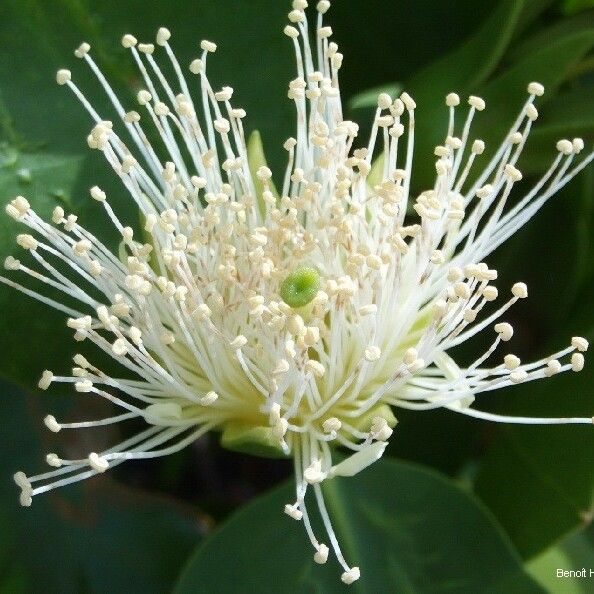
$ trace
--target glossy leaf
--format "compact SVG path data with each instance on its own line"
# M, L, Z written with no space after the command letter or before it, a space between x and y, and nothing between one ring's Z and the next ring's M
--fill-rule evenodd
M77 594L81 592L136 592L160 594L166 591L187 555L200 539L202 531L196 513L168 499L119 486L107 477L87 481L80 486L72 486L36 497L30 509L18 506L18 490L9 477L19 468L43 470L43 456L37 435L42 429L41 416L50 406L53 411L65 401L54 396L51 402L46 398L42 409L37 397L28 397L3 383L0 387L0 416L8 420L0 437L0 466L3 471L0 483L0 505L12 531L12 541L3 552L11 561L11 579L19 584L24 571L28 582L27 593L56 592L63 594ZM87 448L101 446L96 440L108 438L104 431L102 436L86 434L87 443L78 442L79 435L61 435L50 446L60 452L66 446L72 452L82 453ZM4 529L0 535L0 545L4 534Z
M446 479L421 467L390 460L382 460L354 478L332 480L325 485L326 502L345 555L352 563L361 566L362 578L351 587L353 592L412 592L419 594L446 590L452 593L533 593L542 592L522 571L513 552L489 516L472 498ZM258 499L235 515L205 542L190 560L174 591L179 594L201 591L205 584L216 584L217 594L247 591L265 594L281 591L286 594L317 592L329 593L346 591L340 580L340 568L332 556L324 567L314 564L311 548L302 526L282 515L283 505L294 497L289 483Z
M0 351L12 355L0 358L0 375L25 385L35 385L39 375L43 369L67 362L67 352L63 345L71 343L71 333L66 331L64 316L4 285L0 285L0 306L12 314L0 318ZM25 195L43 217L50 218L53 207L60 204L66 211L71 209L73 201L73 185L82 166L83 159L79 157L48 154L22 154L15 150L5 149L4 165L0 165L0 195L5 203L19 194ZM0 219L0 257L1 261L11 254L27 263L29 255L15 244L16 233L28 233L27 228L5 215L2 208ZM25 275L3 270L0 274L30 287L36 286ZM36 336L38 340L43 340L47 349L34 348L23 336Z
M582 137L588 147L594 140L594 111L591 105L592 98L594 94L594 86L591 85L561 93L541 107L539 118L531 134L527 155L522 159L522 169L525 174L540 174L548 168L555 153L555 144L559 139L564 138Z
M524 5L524 1L510 0L502 0L476 32L458 48L421 71L409 80L407 85L415 94L415 98L424 98L433 93L443 95L452 90L463 90L475 88L482 84L496 68L511 40L519 17Z
M563 0L562 4L564 12L567 14L574 14L586 10L594 8L594 0Z
M395 98L402 92L402 85L397 83L392 83L378 86L367 90L352 97L348 104L349 109L373 108L377 107L377 98L380 93L386 93Z
M589 571L594 568L594 528L591 523L585 530L579 530L569 535L557 544L526 564L526 568L533 577L545 588L552 593L561 591L565 594L589 594L593 591L592 582L593 577ZM578 572L579 577L568 573L558 575L558 570Z
M511 41L515 28L524 6L524 1L502 0L480 26L478 30L457 48L413 75L404 85L405 90L413 96L418 106L415 127L415 160L412 182L416 190L427 188L435 174L433 159L427 156L432 155L434 146L442 142L447 128L447 109L444 104L444 97L448 92L455 91L463 95L469 93L476 94L479 87L493 72ZM500 122L496 130L502 129Z
M488 83L481 91L487 102L487 108L477 119L472 132L485 140L488 147L494 148L494 143L501 140L501 122L508 122L510 126L525 100L527 83L534 79L544 84L546 91L544 101L550 96L554 96L558 88L566 79L572 66L579 62L594 46L594 28L575 32L541 46L538 53L532 53L514 64L499 76ZM529 152L520 159L520 168L529 157ZM571 127L571 115L564 119ZM554 145L552 145L549 154L554 154ZM530 143L528 147L543 148ZM538 128L538 120L534 127ZM539 100L536 105L544 102Z
M527 558L534 556L569 531L588 522L594 509L593 493L594 481L594 435L590 426L566 426L562 427L507 427L500 431L498 438L493 444L480 468L476 484L476 492L490 507L511 537L521 554ZM525 389L521 397L508 403L505 414L527 414L537 416L566 416L591 414L594 405L591 388L594 377L594 370L590 364L581 374L553 378Z

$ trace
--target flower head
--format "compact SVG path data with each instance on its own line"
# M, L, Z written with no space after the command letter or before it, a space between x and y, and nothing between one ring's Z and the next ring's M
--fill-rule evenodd
M497 273L484 260L594 158L593 152L581 159L582 140L559 140L557 157L533 189L510 206L507 200L522 176L516 165L538 113L534 101L545 91L539 83L528 84L528 98L506 137L487 160L483 141L472 138L471 123L486 106L482 98L470 96L466 108L454 92L444 99L449 114L444 143L435 149L436 184L416 197L411 196L416 102L406 92L396 98L380 93L369 140L365 148L353 148L359 126L343 118L338 77L343 58L322 19L331 2L320 0L315 31L309 32L304 0L296 0L284 31L294 45L298 76L289 83L288 96L296 108L296 134L285 142L288 164L278 192L269 169L249 153L243 126L244 110L232 104L233 88L212 89L206 67L217 45L203 40L201 55L188 66L193 79L186 78L169 44L170 31L160 28L154 45L122 37L147 87L136 94L140 109L126 112L83 43L74 53L92 70L117 113L117 123L96 112L67 70L59 70L56 81L74 93L94 121L87 144L102 153L142 215L141 233L121 221L112 207L113 198L98 187L90 188L90 198L99 202L122 238L117 255L61 208L56 206L50 223L40 219L23 196L11 201L5 211L33 231L16 239L36 263L36 269L8 256L5 269L33 277L64 294L64 301L54 300L2 276L1 281L65 313L77 342L89 341L121 365L121 376L106 373L80 353L70 376L44 371L38 387L70 382L76 391L106 399L122 410L111 418L66 424L49 415L44 421L50 431L96 427L142 417L147 423L142 433L78 461L47 454L52 471L35 476L15 474L23 505L29 506L34 496L103 472L127 460L159 457L179 450L210 430L221 431L223 445L240 449L249 446L294 459L296 481L295 500L286 504L285 513L304 524L318 563L326 563L330 548L313 532L305 500L312 490L330 546L343 569L342 582L351 583L361 575L343 556L324 503L321 483L335 476L352 476L381 457L395 426L394 408L426 410L440 407L480 419L527 424L592 423L592 418L541 418L507 417L481 411L474 403L484 392L583 368L587 340L575 337L570 345L542 360L527 362L499 350L514 334L503 315L514 303L527 297L527 286L519 281L498 307ZM479 333L492 333L492 345L468 366L457 363L451 350ZM174 69L175 80L167 80L159 64L163 59ZM342 462L333 458L335 445L352 451Z

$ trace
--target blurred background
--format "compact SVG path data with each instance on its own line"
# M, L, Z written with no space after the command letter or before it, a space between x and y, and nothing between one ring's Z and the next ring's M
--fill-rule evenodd
M41 471L46 451L67 452L72 458L118 440L115 428L49 435L41 420L48 412L71 419L103 417L105 404L57 389L38 395L35 387L43 369L66 370L75 346L61 316L0 285L0 593L152 593L175 592L338 592L344 589L333 574L311 572L303 582L277 582L277 552L252 541L262 523L278 532L299 532L280 515L280 508L265 509L267 492L292 474L291 463L250 457L220 449L216 435L206 437L180 453L157 461L126 464L102 477L36 499L31 509L20 509L11 476L16 470ZM277 178L284 172L283 140L293 133L293 111L285 89L295 74L291 44L282 33L290 3L277 0L173 0L167 3L132 0L4 0L0 1L0 198L4 203L22 193L45 215L60 203L105 240L117 244L106 220L86 196L95 183L120 200L115 206L121 218L133 224L137 216L102 159L87 149L85 140L91 124L81 106L55 82L55 69L66 66L99 112L106 102L98 86L72 51L84 39L125 104L131 105L141 82L119 40L124 33L133 33L141 41L152 41L159 25L172 30L171 44L183 65L198 55L200 39L214 40L219 48L208 65L213 88L227 83L235 89L236 103L248 110L247 129L261 131L266 156ZM442 100L448 91L484 96L488 106L475 123L474 133L490 146L503 137L524 102L526 83L537 79L548 89L538 102L540 115L519 166L527 182L549 165L558 138L582 136L589 151L594 139L594 2L590 0L498 0L442 2L427 0L335 1L328 18L345 59L341 74L341 90L348 117L362 124L360 137L365 140L378 92L409 92L418 103L414 193L430 188L434 168L433 147L444 139L447 112ZM594 580L557 580L553 568L594 567L594 531L591 527L594 474L594 434L590 427L501 427L440 412L401 414L387 454L395 458L421 464L447 476L448 493L466 491L469 505L490 528L461 522L477 553L490 548L487 531L503 549L517 581L484 589L490 592L594 592ZM594 170L591 166L490 259L500 273L500 288L519 280L527 282L531 296L510 311L515 328L514 353L534 359L553 351L575 334L594 339ZM588 416L594 412L594 364L582 371L500 392L487 401L486 408L507 414ZM269 590L256 574L234 590L219 583L217 551L226 550L231 557L252 546L270 557ZM408 592L437 592L419 559L409 562L419 573L397 576ZM0 216L0 256L14 254L15 223ZM304 535L287 542L283 556L307 556ZM394 488L415 492L415 478L404 465L403 479L393 475ZM447 527L432 533L456 554L458 535ZM477 592L475 581L449 584L450 592ZM220 533L216 527L252 499L248 514L231 519ZM483 560L494 574L502 557ZM428 517L417 529L432 536ZM360 592L389 592L364 585Z

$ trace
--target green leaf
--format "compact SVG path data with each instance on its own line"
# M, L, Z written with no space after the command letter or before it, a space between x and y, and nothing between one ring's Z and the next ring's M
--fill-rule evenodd
M380 93L386 93L393 97L398 96L402 91L402 85L398 83L390 83L388 84L380 85L357 94L350 99L348 103L348 109L374 108L377 107L377 98Z
M594 0L563 0L562 5L564 13L569 15L574 14L586 10L594 8Z
M523 572L514 553L488 515L470 496L441 476L417 466L384 459L352 479L335 479L325 484L325 500L344 553L349 562L361 568L362 578L351 587L354 592L409 592L417 594L441 591L452 593L513 593L543 592ZM204 543L190 559L174 590L175 594L195 593L215 583L217 594L247 591L265 594L281 591L285 594L319 592L329 593L346 591L340 580L341 570L332 555L325 566L316 565L303 526L282 516L283 505L294 499L293 484L286 484L252 503L236 514Z
M563 591L563 594L590 594L593 590L590 570L594 568L594 528L591 523L585 530L577 531L569 535L555 546L549 549L526 564L526 568L533 577L546 589L552 593ZM578 572L584 572L584 576L578 577L572 574L558 575L558 570Z
M37 398L28 397L6 384L0 383L0 416L11 421L5 424L0 451L0 466L4 471L0 487L0 507L6 515L12 532L12 544L8 551L16 579L21 568L32 586L27 592L59 592L63 594L77 594L81 592L123 592L149 594L166 592L189 552L200 541L201 529L195 512L164 497L151 495L116 484L107 476L37 496L29 509L18 506L18 490L8 476L19 468L42 471L43 456L38 435L43 426L40 418L48 409L48 401L41 408ZM85 433L83 438L79 432L55 437L51 447L60 452L66 446L77 455L106 444L100 440L116 437L104 430L101 436ZM52 411L65 402L57 396L52 399ZM2 539L5 532L0 532L0 546L4 546ZM44 442L49 438L44 433Z
M39 375L43 369L59 364L63 366L65 358L63 345L72 342L71 333L66 331L64 316L2 284L0 288L0 307L11 312L11 316L2 316L0 323L0 352L11 353L9 357L5 356L0 359L0 375L24 385L36 384ZM4 204L19 194L25 195L41 216L49 220L53 207L60 204L66 211L71 208L73 201L73 184L81 169L83 161L82 157L48 154L24 154L12 149L4 148L4 165L0 165L0 196L4 198L0 218L0 257L2 262L10 253L24 261L29 259L28 254L16 246L15 235L28 232L28 228L4 214ZM36 286L23 273L1 272L12 280L32 287ZM32 348L31 337L44 341L45 348Z
M422 69L414 75L404 84L404 88L412 95L418 106L415 123L415 158L413 172L413 181L415 191L429 187L435 178L434 160L431 156L435 146L442 143L447 130L447 109L444 104L444 96L452 90L461 94L471 93L477 94L480 86L486 81L498 65L511 40L524 5L524 1L504 0L497 4L495 8L480 26L478 30L456 49ZM501 131L501 122L497 123L496 130Z
M364 89L375 87L387 81L406 80L421 68L451 51L464 38L475 31L477 27L496 6L497 0L485 0L479 3L472 0L460 0L448 3L440 3L433 0L400 0L394 3L383 0L367 0L363 2L334 2L326 20L331 25L345 59L340 74L342 93L345 98ZM543 0L530 0L535 4Z
M522 170L525 174L542 174L550 165L556 153L555 145L559 139L564 138L582 137L585 141L587 146L594 141L594 110L592 110L591 102L594 95L594 86L589 86L561 93L543 105L537 122L531 133L527 152L523 157L521 162Z
M511 123L525 100L527 83L534 79L541 82L547 90L543 98L536 103L542 103L552 96L566 79L572 67L580 61L594 46L594 27L586 30L577 31L542 45L537 53L533 52L514 64L499 76L488 83L481 91L487 102L487 109L479 115L473 131L485 138L488 144L500 134L502 121ZM565 119L570 123L570 117Z
M592 495L594 484L594 435L590 426L505 427L493 443L480 467L476 483L476 492L487 504L503 525L522 556L526 558L533 557L567 532L589 521L594 508ZM578 375L565 375L534 383L533 387L522 386L521 399L506 401L506 414L521 414L535 416L582 416L591 414L593 406L591 388L594 377L594 369L590 364Z
M440 102L448 91L463 91L476 88L486 80L498 65L512 38L519 17L524 5L524 1L512 0L502 0L477 31L457 49L422 70L408 81L406 88L411 89L417 102L428 99L438 94Z
M563 18L555 20L547 26L537 27L531 34L518 39L517 41L509 50L506 57L510 62L516 62L540 51L541 48L552 42L556 42L569 35L592 29L592 14L588 15L581 15L570 18Z

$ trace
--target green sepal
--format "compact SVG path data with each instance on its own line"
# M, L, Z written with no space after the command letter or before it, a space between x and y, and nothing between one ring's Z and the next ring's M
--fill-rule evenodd
M385 419L389 427L393 428L398 422L392 411L391 407L386 404L378 404L359 417L349 422L358 430L364 432L368 432L375 417L381 417Z
M222 432L220 443L225 448L230 450L261 457L272 458L287 458L282 450L278 439L273 436L271 427L267 426L254 426L254 425L237 421L231 421L226 423Z
M262 196L264 189L264 183L258 178L256 174L259 168L263 166L267 166L267 161L265 155L261 136L259 130L254 130L249 137L247 145L247 155L249 168L256 192L256 198L260 214L264 217L266 209ZM278 201L279 196L278 192L272 180L268 180L269 189Z

